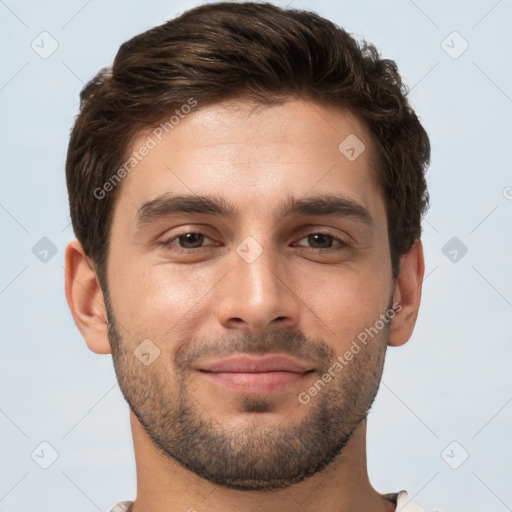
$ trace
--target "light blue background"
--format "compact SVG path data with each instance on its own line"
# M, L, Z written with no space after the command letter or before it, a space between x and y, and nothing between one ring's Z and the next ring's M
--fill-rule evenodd
M375 43L385 57L395 59L411 91L410 98L432 139L432 162L428 175L432 204L424 225L424 242L427 266L421 311L413 338L405 347L389 350L382 386L369 421L369 470L372 483L381 493L407 489L424 508L471 512L512 510L512 374L511 370L512 340L512 230L511 115L512 111L511 56L511 1L420 1L293 1L291 7L315 10L355 34ZM135 497L135 469L127 407L117 385L110 356L100 356L89 352L68 312L63 289L63 258L65 246L73 236L69 222L64 166L68 138L83 84L102 67L111 63L121 42L196 5L195 1L30 1L0 0L2 63L0 71L0 218L1 240L0 291L1 330L0 361L0 512L64 511L89 512L108 510L116 501ZM45 440L60 454L54 464L45 470L36 465L30 454ZM47 59L41 59L30 46L42 31L48 31L60 47ZM454 440L470 455L458 469L451 469L440 454ZM455 60L440 45L455 30L470 44L467 50ZM455 235L468 247L468 253L455 264L442 253L442 247ZM58 253L44 264L31 251L40 238L47 237L56 245ZM452 35L447 41L452 54L462 48L463 41ZM449 453L457 463L461 447Z

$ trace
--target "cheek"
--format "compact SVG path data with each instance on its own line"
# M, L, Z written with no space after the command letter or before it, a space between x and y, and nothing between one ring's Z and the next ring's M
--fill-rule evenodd
M175 337L175 331L184 336L184 330L190 330L197 319L197 314L208 300L208 293L216 282L215 273L200 269L180 269L172 265L158 264L146 265L140 261L131 267L127 264L112 273L112 287L116 292L111 294L117 318L138 333L150 338L154 336L155 340L167 336Z
M337 269L327 273L323 270L303 274L301 280L296 285L301 291L299 295L304 302L303 311L308 316L308 309L314 311L314 318L326 340L332 339L339 351L349 345L351 341L367 328L375 324L387 307L391 292L388 280L384 278L384 272L377 271L369 272L367 266L364 272L354 269Z

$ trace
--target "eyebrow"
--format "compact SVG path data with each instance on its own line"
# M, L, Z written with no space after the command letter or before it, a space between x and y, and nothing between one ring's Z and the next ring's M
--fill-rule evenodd
M277 210L277 217L281 219L288 216L295 215L311 216L322 215L340 215L346 217L351 217L361 221L370 226L374 225L374 221L367 209L353 200L332 194L319 194L321 195L309 196L302 198L297 198L289 197Z
M235 209L227 204L221 197L213 196L181 195L175 195L165 194L153 200L145 202L138 211L136 217L138 226L143 226L161 218L174 214L181 213L199 213L216 215L228 218L232 218L235 213Z
M218 196L178 195L165 194L143 204L138 211L136 217L137 226L141 228L155 221L174 214L187 213L194 213L215 215L228 219L234 218L238 212L236 207L226 202L223 198ZM322 194L301 198L288 197L275 211L276 217L280 220L286 217L295 215L310 216L338 215L354 218L370 226L374 226L374 221L367 209L353 200L332 194Z

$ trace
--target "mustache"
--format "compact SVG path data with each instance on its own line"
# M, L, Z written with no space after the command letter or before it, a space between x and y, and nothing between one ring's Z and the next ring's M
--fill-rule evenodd
M327 369L336 357L335 351L320 338L312 338L305 336L302 332L285 330L279 328L267 329L262 335L256 335L247 331L241 331L225 337L210 339L204 338L196 339L181 346L177 351L175 357L175 367L183 372L199 359L211 357L220 358L241 354L260 354L268 352L284 354L313 363L320 368Z

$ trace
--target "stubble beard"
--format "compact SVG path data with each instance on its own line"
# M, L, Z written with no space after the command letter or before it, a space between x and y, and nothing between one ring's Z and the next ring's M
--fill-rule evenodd
M157 449L200 477L220 486L240 490L267 491L289 487L321 471L341 454L355 429L367 415L377 393L384 363L387 332L386 328L366 346L329 382L305 405L294 395L298 408L307 408L307 414L299 421L284 417L279 423L267 421L269 413L276 412L276 403L270 396L241 396L237 413L251 416L251 421L245 422L243 428L229 428L219 423L205 405L197 400L190 389L186 369L200 353L220 354L219 349L232 348L232 352L261 352L269 348L297 356L306 354L321 363L319 367L326 371L337 360L334 351L322 340L310 340L300 334L279 330L270 331L260 338L242 332L227 340L215 340L210 343L193 343L189 352L187 344L175 359L174 374L162 369L162 362L157 360L151 366L144 366L133 354L138 342L125 339L118 330L112 311L107 307L110 340L114 365L120 388L130 408ZM311 386L322 377L323 372L318 372L317 379L309 381Z

